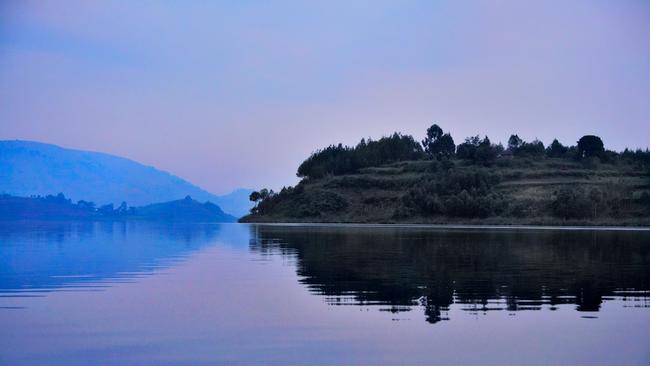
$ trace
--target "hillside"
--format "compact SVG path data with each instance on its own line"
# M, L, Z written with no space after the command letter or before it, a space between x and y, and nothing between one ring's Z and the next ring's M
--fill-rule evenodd
M200 201L211 201L233 215L240 216L247 212L252 204L241 195L247 195L245 190L239 190L225 196L217 196L173 175L125 158L102 153L67 149L54 145L36 142L15 140L13 141L0 141L0 193L17 196L52 195L63 193L74 201L82 200L94 202L99 205L111 203L118 205L125 200L129 205L137 206L178 199L189 195Z
M63 195L62 193L56 196L34 197L18 197L6 195L0 195L0 220L131 220L165 221L182 222L236 222L235 217L225 213L216 205L209 202L201 203L188 196L183 199L147 205L142 207L127 207L124 203L117 208L110 204L98 207L91 202L82 201L74 203Z
M488 139L470 138L458 146L445 147L446 152L433 152L430 145L423 148L409 136L395 135L368 143L363 141L356 147L332 146L314 153L298 168L298 175L304 178L299 184L276 193L265 190L255 193L258 202L251 215L242 218L241 222L334 222L357 223L513 224L560 225L627 225L650 226L650 171L647 151L617 153L604 150L601 143L594 152L581 152L579 147L564 147L556 141L546 150L539 141L528 143L520 141L506 150L499 145L491 144Z

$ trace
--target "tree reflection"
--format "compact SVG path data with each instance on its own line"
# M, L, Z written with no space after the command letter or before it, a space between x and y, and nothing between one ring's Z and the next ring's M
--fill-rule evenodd
M612 296L640 298L647 298L650 290L650 232L614 231L516 230L448 230L413 228L362 227L288 227L252 225L251 250L265 254L278 254L294 257L301 281L311 292L323 295L329 304L383 305L396 312L422 305L428 322L434 323L445 319L450 304L460 304L462 309L473 311L505 310L509 311L538 310L545 306L552 309L561 304L575 304L577 311L598 311L604 299Z

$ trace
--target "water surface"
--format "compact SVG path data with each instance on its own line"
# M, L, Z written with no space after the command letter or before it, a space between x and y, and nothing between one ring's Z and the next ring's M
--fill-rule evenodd
M520 230L473 228L211 224L169 225L138 222L118 223L67 223L0 223L0 364L14 365L270 364L274 365L389 364L650 364L650 231L580 230Z

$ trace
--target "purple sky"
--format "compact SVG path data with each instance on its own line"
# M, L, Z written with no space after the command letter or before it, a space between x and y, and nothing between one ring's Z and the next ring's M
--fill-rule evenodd
M506 141L511 132L527 140L539 138L547 144L555 137L570 145L584 134L600 134L608 148L647 147L650 133L650 2L641 0L581 1L395 1L257 2L87 1L46 2L10 1L0 2L0 139L29 139L124 156L174 173L218 194L239 187L277 187L295 183L296 166L314 149L336 142L355 144L362 136L377 138L397 130L420 138L433 121L451 132L457 143L472 134L487 134L494 141Z

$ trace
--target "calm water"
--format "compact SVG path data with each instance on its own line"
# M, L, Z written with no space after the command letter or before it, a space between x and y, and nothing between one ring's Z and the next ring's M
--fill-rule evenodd
M269 364L273 365L446 364L521 364L650 365L650 231L607 231L509 230L326 226L172 225L137 223L33 223L29 224L0 224L0 365Z

